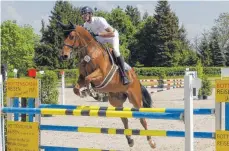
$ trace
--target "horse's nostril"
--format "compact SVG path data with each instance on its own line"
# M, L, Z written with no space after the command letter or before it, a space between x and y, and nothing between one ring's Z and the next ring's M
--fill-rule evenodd
M64 59L68 59L68 55L64 55Z

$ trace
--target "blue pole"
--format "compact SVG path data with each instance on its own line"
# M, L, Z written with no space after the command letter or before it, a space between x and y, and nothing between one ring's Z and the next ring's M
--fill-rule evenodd
M229 102L225 102L225 130L228 131L229 131Z
M15 97L13 100L13 107L19 107L19 98ZM14 113L14 121L19 121L19 113Z
M35 103L34 98L28 98L28 108L34 108ZM34 114L29 114L29 122L33 122L33 120Z

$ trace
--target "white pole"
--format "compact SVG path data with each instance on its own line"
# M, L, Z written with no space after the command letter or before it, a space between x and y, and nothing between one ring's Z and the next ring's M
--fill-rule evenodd
M222 130L223 128L222 112L223 106L222 106L223 104L219 102L215 101L215 130ZM221 68L221 80L228 75L229 71L229 70L226 69L228 68ZM216 89L215 90L216 92Z
M16 69L13 70L14 74L14 78L17 78L17 74L18 70Z
M185 103L184 101L185 110L184 115L185 113L185 151L194 151L193 144L194 139L193 136L194 135L193 132L193 100L192 77L191 75L185 75L184 80L184 93Z
M65 82L64 71L61 72L62 76L62 80L61 84L62 82L62 87L61 91L62 95L61 104L64 105L65 105Z
M4 117L3 115L0 115L0 146L2 149L2 151L5 151L5 141L4 126ZM0 114L1 114L1 110L4 106L3 105L3 81L1 73L0 75Z

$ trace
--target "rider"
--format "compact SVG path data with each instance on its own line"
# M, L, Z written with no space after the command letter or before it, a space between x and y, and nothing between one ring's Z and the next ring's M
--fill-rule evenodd
M95 36L98 41L103 44L105 43L109 43L112 44L114 52L114 54L117 59L118 64L120 67L122 71L121 70L122 75L121 73L123 84L124 85L130 84L129 83L129 81L125 73L124 66L124 59L121 55L119 49L119 34L117 30L115 29L110 25L108 23L105 18L101 17L93 16L93 11L90 7L86 6L81 9L81 15L84 21L85 21L84 25L84 29L85 28L91 32L92 32L93 36Z

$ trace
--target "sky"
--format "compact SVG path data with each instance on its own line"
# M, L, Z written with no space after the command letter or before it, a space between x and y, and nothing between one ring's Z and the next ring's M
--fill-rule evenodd
M210 30L215 23L215 19L219 17L220 13L229 12L229 1L199 1L195 0L189 1L184 1L180 0L178 1L169 1L170 6L172 10L178 16L180 26L182 23L187 31L187 38L192 42L196 36L200 37L202 33L206 30ZM30 24L34 29L37 34L40 34L39 30L41 29L41 19L45 20L46 24L48 24L49 15L54 6L55 1L43 1L45 0L39 1L11 1L1 0L1 23L6 20L17 20L18 25ZM96 7L101 10L109 11L118 6L118 4L121 8L125 8L127 5L131 5L137 7L142 14L147 11L150 15L154 15L155 11L155 7L158 1L139 1L135 0L123 1L120 0L116 1L112 1L106 0L100 1L96 0L92 1L86 0L82 1L74 0L67 0L75 6L79 7L87 5L92 7L92 8Z

